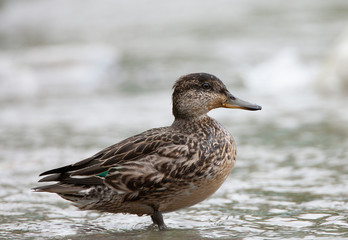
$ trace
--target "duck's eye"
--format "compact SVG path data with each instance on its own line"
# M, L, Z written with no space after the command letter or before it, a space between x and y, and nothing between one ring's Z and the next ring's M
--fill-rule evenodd
M202 86L203 89L210 89L211 88L209 84L207 83L203 83Z

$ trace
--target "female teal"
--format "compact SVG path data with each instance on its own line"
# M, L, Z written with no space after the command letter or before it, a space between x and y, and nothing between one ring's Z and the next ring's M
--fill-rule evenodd
M137 135L130 137L99 152L91 157L70 165L44 172L39 176L48 175L39 182L56 182L55 184L37 187L35 191L56 193L63 198L73 202L79 209L116 213L128 213L140 215L150 215L153 221L161 230L165 228L162 214L191 206L205 199L214 193L227 178L235 163L236 147L232 135L215 120L206 114L211 110L217 108L236 108L248 110L261 110L260 106L246 102L233 96L222 82L215 76L205 73L193 73L181 77L174 84L172 97L174 121L171 126L151 129Z

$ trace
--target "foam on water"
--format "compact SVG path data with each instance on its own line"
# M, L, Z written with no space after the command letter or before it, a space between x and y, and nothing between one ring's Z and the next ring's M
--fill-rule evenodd
M246 85L249 89L259 93L275 95L281 96L295 94L293 93L302 94L306 94L309 89L313 89L312 85L314 80L315 73L317 72L314 66L301 62L298 53L293 49L285 49L275 54L276 55L256 66L250 69L245 72Z

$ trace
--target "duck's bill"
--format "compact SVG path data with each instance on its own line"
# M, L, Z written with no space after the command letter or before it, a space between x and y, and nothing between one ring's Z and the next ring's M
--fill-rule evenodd
M261 106L251 103L248 102L232 96L230 96L228 101L222 104L222 107L227 108L231 108L247 110L255 111L257 110L261 110L262 108Z

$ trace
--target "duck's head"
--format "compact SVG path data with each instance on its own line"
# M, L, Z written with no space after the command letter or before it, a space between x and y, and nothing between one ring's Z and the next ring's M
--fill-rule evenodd
M198 118L203 116L211 110L219 107L230 108L235 108L254 111L257 110L261 110L261 106L241 100L231 94L221 80L213 75L205 73L192 73L181 77L176 81L173 87L174 90L172 98L173 102L173 115L177 118L185 119L190 118Z

